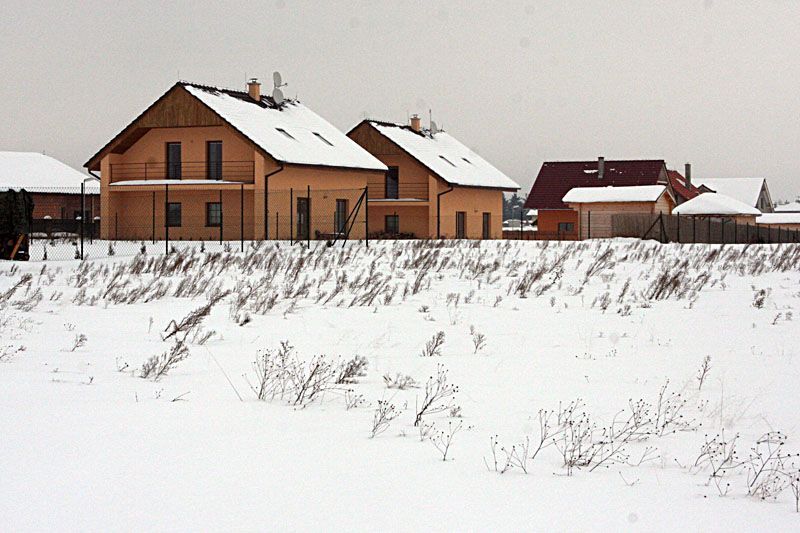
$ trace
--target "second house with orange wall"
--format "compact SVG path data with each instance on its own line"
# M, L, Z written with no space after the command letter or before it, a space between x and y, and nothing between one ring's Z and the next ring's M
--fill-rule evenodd
M368 184L369 230L372 234L389 237L497 239L502 237L503 192L519 190L519 186L507 176L445 131L422 128L418 116L413 116L409 125L371 120L364 120L346 134L389 168L385 176L370 176Z

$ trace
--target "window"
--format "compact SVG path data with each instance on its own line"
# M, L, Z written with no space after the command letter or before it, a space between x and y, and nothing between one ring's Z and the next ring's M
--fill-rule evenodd
M222 224L222 207L221 203L217 202L207 202L206 205L206 227L220 227Z
M448 159L444 156L442 155L440 155L438 156L452 166L455 167L455 164L453 163Z
M385 233L392 235L397 235L399 232L399 215L385 215Z
M333 146L334 145L319 133L315 132L312 133L323 142L328 145L331 146Z
M285 129L281 128L276 128L277 131L281 133L286 137L293 140L296 140L292 135L288 133Z
M389 166L386 174L385 185L385 198L390 199L399 199L399 167L395 166Z
M166 144L167 158L167 179L181 179L181 143L177 142L170 142Z
M466 212L460 211L456 213L456 238L460 239L464 239L466 236Z
M222 141L209 141L207 144L207 179L214 180L222 180Z
M347 199L337 199L336 202L335 218L334 222L335 232L340 233L345 230L345 225L349 212Z
M491 239L491 213L487 212L483 212L482 229L482 239Z
M181 227L181 203L167 203L167 227Z
M574 232L574 223L568 222L569 223L561 222L559 223L558 224L558 232L561 233L570 233Z

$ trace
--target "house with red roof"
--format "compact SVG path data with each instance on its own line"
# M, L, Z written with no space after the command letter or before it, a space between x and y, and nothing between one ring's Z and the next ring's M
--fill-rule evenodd
M621 160L607 161L602 156L593 161L576 161L544 162L527 198L525 208L538 210L538 228L537 239L578 239L579 213L562 200L571 189L578 187L624 187L654 185L664 185L669 195L674 199L675 195L666 165L664 160Z

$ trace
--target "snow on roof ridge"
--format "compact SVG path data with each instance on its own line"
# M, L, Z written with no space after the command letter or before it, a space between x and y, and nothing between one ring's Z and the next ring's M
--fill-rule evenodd
M756 208L729 196L719 193L704 193L681 204L673 210L673 214L694 215L761 215L761 212Z
M202 102L272 157L284 163L375 170L386 170L386 166L339 130L297 100L287 100L288 104L277 105L271 102L271 98L263 96L259 102L252 100L246 93L193 84L183 84L184 89Z
M431 135L430 130L424 129L418 132L409 126L370 119L364 119L370 125L435 174L448 183L454 185L505 189L518 190L519 185L502 172L447 132L441 131Z
M566 203L602 203L607 202L611 203L626 202L652 202L657 201L666 190L665 185L613 186L612 185L597 187L576 187L569 190L561 200Z

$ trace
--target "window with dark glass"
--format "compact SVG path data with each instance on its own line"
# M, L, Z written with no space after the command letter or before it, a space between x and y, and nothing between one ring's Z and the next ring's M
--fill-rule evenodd
M171 142L166 144L167 150L167 179L181 179L181 143L177 142Z
M217 227L221 226L222 222L222 207L221 203L217 202L207 202L206 205L206 227Z
M570 223L560 222L562 223L558 223L558 231L562 233L569 233L574 231L574 223Z
M170 227L181 227L181 213L182 215L181 203L167 203L167 225Z
M487 212L483 212L482 239L491 239L491 213Z
M207 144L207 179L214 180L222 180L222 141L209 141Z
M466 238L466 212L458 211L460 212L456 212L456 238L461 239Z
M389 166L386 174L385 183L385 198L390 199L395 199L399 198L399 167L393 166Z
M385 232L390 235L395 235L399 233L399 215L385 215Z
M349 212L347 199L337 199L336 202L335 219L334 223L336 233L345 231L345 223Z

